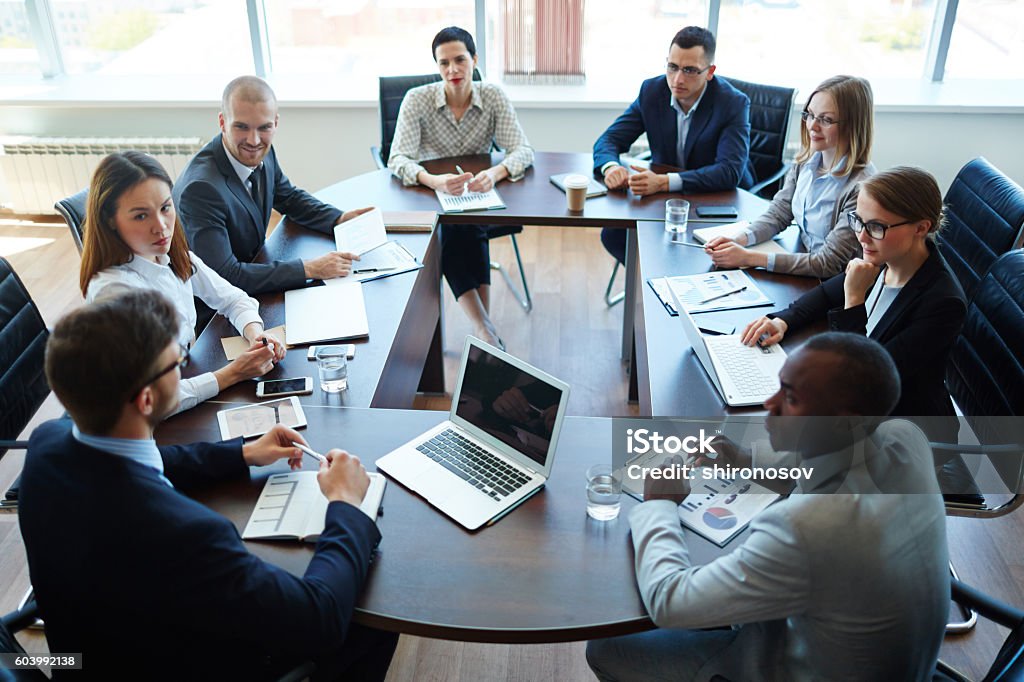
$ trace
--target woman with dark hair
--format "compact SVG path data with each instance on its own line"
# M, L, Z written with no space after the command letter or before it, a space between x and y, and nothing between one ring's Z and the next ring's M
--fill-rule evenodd
M847 224L846 214L856 208L858 184L876 171L870 160L873 136L873 98L870 83L862 78L840 75L824 80L810 96L802 114L801 149L786 177L783 185L764 214L753 222L743 234L733 240L721 237L710 240L705 247L715 265L722 268L761 267L770 271L829 278L842 272L849 260L860 255L860 246L856 236ZM770 239L794 223L799 227L802 253L764 253L746 248Z
M221 369L180 381L178 412L188 409L242 380L261 376L271 369L275 360L283 358L286 351L283 343L265 332L256 301L226 281L189 250L181 223L177 218L171 195L172 181L156 159L140 152L128 151L109 155L101 161L92 178L88 196L79 284L87 303L137 287L158 290L174 303L180 322L178 342L187 347L192 344L197 316L193 296L197 296L213 309L226 317L251 345L247 351Z
M742 334L745 345L779 343L787 332L827 318L829 330L862 333L881 343L892 356L900 375L902 390L900 400L892 412L894 416L918 417L951 416L955 414L944 380L947 357L966 317L966 297L938 250L933 237L943 223L943 198L934 177L922 169L901 166L876 174L861 184L856 211L847 212L848 225L857 236L864 256L851 260L844 271L798 299L786 310L751 321ZM946 427L926 428L930 436L938 436Z
M458 27L447 27L437 34L432 43L432 53L443 81L409 89L401 105L388 164L389 170L407 186L419 184L451 194L460 194L464 191L487 192L504 178L519 179L533 162L534 155L507 95L496 85L472 80L477 61L475 42L468 32ZM475 335L493 345L504 347L489 316L490 263L487 226L483 225L443 226L441 233L442 271L457 301L473 325ZM420 163L425 160L490 152L493 144L506 152L501 162L474 175L453 167L451 173L431 174Z

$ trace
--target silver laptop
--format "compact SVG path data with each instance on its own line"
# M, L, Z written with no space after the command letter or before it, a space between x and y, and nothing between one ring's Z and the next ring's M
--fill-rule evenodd
M677 297L674 290L670 289L674 305L686 336L698 359L727 405L735 407L761 405L780 388L778 374L786 359L786 352L777 344L764 348L758 346L748 347L741 343L742 334L703 336L682 302Z
M377 468L426 499L429 503L471 531L494 521L541 489L549 477L569 395L567 384L473 337L467 337L449 419L377 460Z

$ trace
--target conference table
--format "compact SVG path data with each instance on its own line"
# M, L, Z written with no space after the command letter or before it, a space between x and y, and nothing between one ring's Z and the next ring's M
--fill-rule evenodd
M572 416L566 417L551 478L543 490L491 527L469 533L394 481L389 481L378 523L384 537L356 612L357 622L409 634L466 641L518 643L571 641L632 633L652 628L635 584L627 515L637 501L623 494L621 516L612 522L598 522L586 517L585 470L594 463L612 461L612 419ZM591 173L588 155L540 152L523 181L498 185L506 209L481 213L438 215L434 192L419 187L405 188L385 171L366 173L326 188L316 196L345 209L374 204L385 211L428 212L430 226L485 223L538 225L564 228L601 226L629 229L624 346L634 356L631 375L642 415L719 417L728 413L682 337L678 319L670 316L642 278L706 271L710 262L702 250L672 244L663 228L665 194L643 198L620 192L588 200L582 214L568 213L564 194L547 180L550 174L573 171ZM360 456L370 471L378 458L446 418L446 413L410 409L417 391L442 392L439 242L436 228L429 232L392 234L422 262L423 269L362 284L371 336L356 343L356 356L349 364L349 389L339 395L322 392L315 380L313 394L299 397L308 422L303 435L318 452L338 446ZM255 381L228 388L215 399L166 421L156 432L161 444L219 439L217 411L255 401ZM249 478L193 493L196 498L232 520L241 533L268 476L287 470L284 462L251 471ZM259 260L315 257L334 247L332 238L284 220L268 239ZM187 375L215 369L226 362L219 340L237 333L218 315L196 341ZM294 542L246 542L256 555L301 577L312 555L312 546ZM749 273L777 305L786 304L817 281L755 272ZM759 215L766 202L743 191L686 197L695 205L735 205L744 219ZM316 375L304 348L293 348L267 378ZM284 323L284 297L281 293L260 295L261 313L268 327ZM726 551L686 529L692 560L703 564ZM486 156L427 162L427 168L439 172L456 163L471 173L494 162ZM708 313L741 323L768 309ZM311 458L302 465L315 470Z

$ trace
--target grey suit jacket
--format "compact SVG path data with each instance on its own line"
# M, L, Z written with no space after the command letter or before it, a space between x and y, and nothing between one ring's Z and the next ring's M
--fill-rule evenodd
M918 428L903 420L884 423L872 436L843 451L804 460L800 466L813 466L819 471L806 494L795 494L769 507L751 523L747 539L731 553L705 566L691 566L675 503L663 500L647 502L634 508L629 516L636 554L636 574L642 598L654 622L662 628L703 628L738 624L736 640L704 666L697 680L707 680L716 674L734 680L929 680L944 633L950 595L944 509L926 440ZM881 494L877 482L884 480L888 489L923 491L915 494Z
M821 249L813 253L775 254L774 272L829 278L843 271L850 260L861 255L861 248L856 236L847 224L846 212L855 210L859 183L874 173L874 166L870 164L866 167L849 175L831 213L831 228ZM785 177L783 187L777 192L765 213L753 222L749 229L753 232L756 244L765 241L786 229L794 220L792 201L800 174L808 171L805 164L794 164Z
M262 207L257 205L231 165L222 143L222 137L219 133L191 160L173 188L173 197L192 249L204 262L232 284L251 294L300 288L307 281L301 259L263 263L251 263L263 246L272 208L307 227L330 235L341 211L312 197L309 193L295 187L282 172L272 146L261 166Z

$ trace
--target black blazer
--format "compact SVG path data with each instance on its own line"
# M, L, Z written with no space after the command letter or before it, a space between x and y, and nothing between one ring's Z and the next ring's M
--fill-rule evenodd
M732 190L737 187L748 188L754 184L754 175L749 159L750 138L749 97L718 77L707 83L705 92L691 122L685 145L686 170L681 173L683 193ZM647 132L653 163L678 166L676 145L678 137L677 113L671 106L671 94L665 75L644 80L637 98L596 141L593 149L594 171L599 177L601 167L611 161L618 163L620 153L625 152L642 133Z
M262 206L257 206L231 164L219 134L193 157L175 185L173 193L175 205L189 239L190 247L204 262L232 284L251 294L299 288L307 282L301 259L257 264L251 262L263 246L272 208L307 227L330 235L342 212L295 187L282 172L272 146L261 165Z
M120 679L128 669L136 679L265 679L269 657L275 664L308 659L337 648L346 635L357 596L367 576L372 550L381 538L375 523L354 506L339 502L329 504L325 530L305 575L300 578L250 555L232 523L179 491L205 482L247 475L239 439L223 443L161 448L167 478L177 487L171 488L149 467L83 445L72 437L70 419L45 422L32 434L22 476L19 518L32 580L52 652L83 652L88 679ZM55 679L78 679L75 672L55 671Z
M966 296L933 243L928 240L929 257L899 293L869 336L880 343L888 350L899 372L902 388L900 401L892 412L893 416L948 416L956 414L943 380L950 349L961 330L966 314ZM868 314L865 304L844 310L844 272L803 295L788 308L774 316L786 321L791 329L796 330L827 315L829 330L865 334Z

